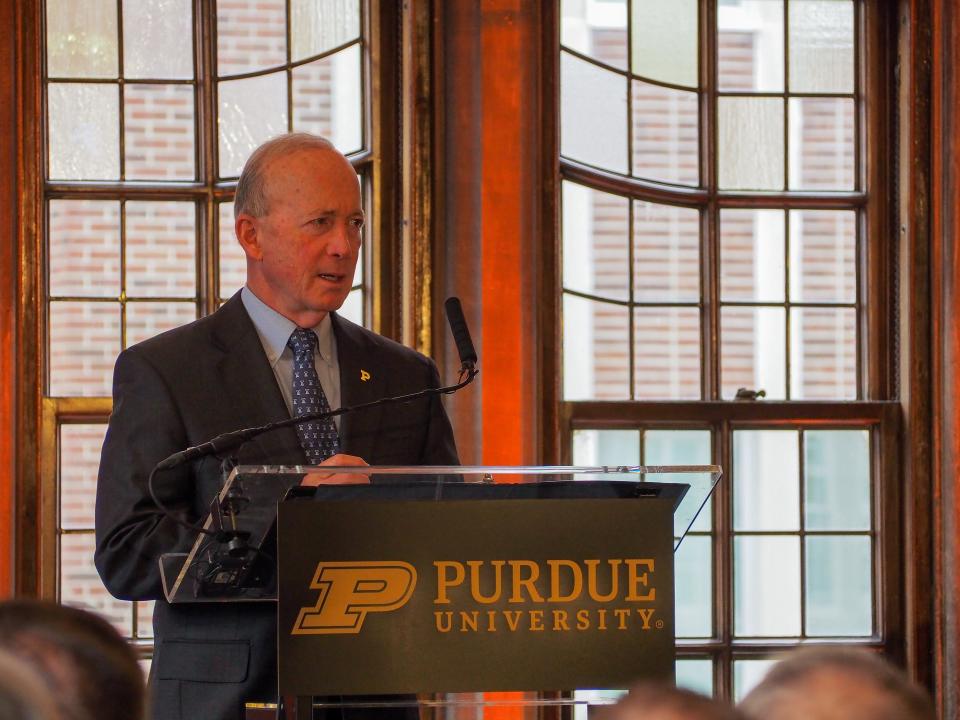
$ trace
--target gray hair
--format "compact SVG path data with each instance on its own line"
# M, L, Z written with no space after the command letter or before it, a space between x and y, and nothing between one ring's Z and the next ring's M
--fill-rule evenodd
M934 713L931 701L925 690L911 681L906 674L876 653L863 648L833 646L801 648L793 651L771 668L765 677L740 703L739 708L747 717L768 720L784 720L797 717L813 720L820 718L840 718L854 720L933 720ZM854 691L861 688L860 701Z
M249 157L242 171L237 184L234 203L234 219L243 213L259 218L269 212L265 171L270 162L278 158L287 156L306 149L315 149L336 150L335 146L327 139L304 132L297 132L280 135L267 141L256 149Z

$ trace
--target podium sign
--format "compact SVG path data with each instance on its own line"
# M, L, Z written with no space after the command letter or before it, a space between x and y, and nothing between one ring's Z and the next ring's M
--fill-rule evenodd
M674 627L673 502L665 497L636 499L553 499L458 501L290 501L279 504L277 541L281 564L278 595L279 691L284 696L540 690L623 687L640 677L674 677Z

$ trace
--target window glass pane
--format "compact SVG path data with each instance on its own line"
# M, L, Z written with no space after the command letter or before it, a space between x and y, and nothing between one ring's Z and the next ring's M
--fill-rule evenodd
M94 537L93 532L61 535L59 546L60 574L59 590L62 604L81 608L98 614L107 619L122 636L130 637L132 633L132 621L133 603L114 599L103 586L93 562Z
M697 302L700 298L700 215L697 209L634 201L634 296L637 301L674 302Z
M760 531L764 530L781 531L800 530L799 494L799 435L795 430L739 430L734 432L733 474L734 478L734 526L736 530Z
M166 331L195 320L197 316L195 303L189 302L127 302L126 307L126 345L130 346Z
M153 84L147 85L127 84L124 91L125 178L139 180L191 180L195 179L194 110L194 89L186 85Z
M776 661L768 659L751 659L734 661L734 703L739 702L757 685L761 682L766 674Z
M709 697L713 697L713 662L708 659L695 659L677 658L675 668L676 686L694 691Z
M619 300L628 300L629 294L629 201L623 197L597 191L569 182L564 182L562 203L563 255L563 288Z
M118 86L109 84L50 83L48 87L49 155L50 179L75 180L119 180L119 113Z
M119 203L114 201L51 200L49 204L49 292L51 296L120 297L120 238Z
M620 465L633 466L640 465L640 435L638 430L605 430L579 429L573 431L572 460L574 466Z
M581 0L561 0L561 44L582 54L590 56L610 65L623 69L627 68L627 0L606 0L600 3Z
M789 0L789 40L790 56L789 61L790 91L794 93L807 92L854 92L854 32L853 23L854 15L853 2L849 0Z
M120 349L120 305L113 302L76 302L54 301L49 304L49 329L50 347L49 352L50 396L110 396L113 365Z
M326 51L343 44L358 37L360 33L360 0L290 0L291 59L295 62Z
M784 308L725 307L721 309L721 366L722 398L733 398L740 387L757 390L765 389L767 399L784 399L786 394L786 352L785 347L786 333Z
M710 536L688 535L675 553L675 624L677 637L709 637L712 633L712 608L713 586L711 557L712 543Z
M117 0L87 0L81 3L74 0L46 0L47 59L47 77L94 78L116 78L118 73Z
M193 78L193 64L192 29L193 17L191 0L123 0L124 56L124 75L129 78L184 79Z
M869 537L845 536L807 536L806 544L806 634L813 636L869 636L872 632L872 603L871 542Z
M351 290L344 303L337 312L341 316L359 325L364 326L363 311L363 289Z
M701 395L700 348L700 310L695 307L639 307L634 311L635 374L634 391L637 399L699 399Z
M798 637L801 629L800 540L798 536L740 536L734 538L735 634L740 637Z
M60 435L58 451L58 463L60 475L59 509L60 527L66 529L94 529L94 501L101 448L106 430L106 424L62 424L60 428Z
M155 606L155 601L139 601L135 603L137 620L138 624L137 629L137 638L151 639L154 636L152 624L152 620ZM149 666L146 671L147 677L149 673Z
M856 311L851 308L792 308L791 313L791 397L795 399L855 399L857 394L856 337Z
M792 301L853 303L856 299L856 216L855 211L803 210L790 210L789 214L790 230L790 293Z
M292 73L293 113L293 127L295 131L309 132L329 139L341 152L350 153L363 148L363 132L361 65L362 60L359 45L355 45L331 56L293 69Z
M126 230L126 294L132 297L176 297L191 298L196 296L196 206L190 202L149 202L131 201L125 204Z
M808 636L831 637L857 637L870 636L873 631L872 610L873 604L871 551L871 539L867 536L818 536L806 536L805 578L805 631Z
M675 0L665 3L660 0L633 0L632 53L632 71L636 74L652 80L693 87L698 85L698 3L694 0Z
M278 66L286 63L286 13L285 0L217 0L217 71L220 76L239 74Z
M219 151L219 168L221 177L238 177L246 160L254 149L270 138L287 131L287 84L285 71L268 75L218 83L219 114L218 119Z
M629 313L626 307L583 299L575 296L565 295L563 305L564 398L568 400L593 399L629 399L630 358L629 351Z
M855 137L854 100L844 98L790 98L789 103L790 163L790 188L805 190L819 189L832 190L854 190L854 141Z
M719 185L724 189L765 190L782 190L784 185L784 107L781 98L754 97L719 97L718 102L718 141Z
M720 210L720 221L721 300L725 301L782 302L785 298L785 213L781 210Z
M634 80L631 84L632 91L633 175L660 181L696 186L699 181L698 149L699 133L698 99L696 93L673 89Z
M808 430L804 432L805 525L808 530L869 530L871 526L870 495L870 463L869 432L865 430Z
M231 202L218 204L219 226L218 246L219 250L219 297L224 300L229 298L245 284L246 272L246 257L240 244L236 237L234 226L234 204Z
M624 174L628 171L627 115L627 81L623 76L596 66L566 53L561 53L561 152L565 157Z
M721 90L783 92L784 45L783 32L783 3L779 0L741 0L734 3L719 3L717 9L718 39L717 44L719 85Z

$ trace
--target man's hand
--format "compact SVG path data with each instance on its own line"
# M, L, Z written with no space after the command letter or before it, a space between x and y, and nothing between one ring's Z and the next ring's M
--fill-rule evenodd
M300 485L307 486L351 484L370 484L369 476L364 474L333 473L321 473L315 472L306 475ZM368 466L368 463L359 457L345 454L336 454L321 462L319 466L336 466L340 467L349 466Z

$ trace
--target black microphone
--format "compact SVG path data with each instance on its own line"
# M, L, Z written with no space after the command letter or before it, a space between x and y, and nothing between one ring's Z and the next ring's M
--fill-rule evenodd
M472 370L476 365L478 357L472 341L459 298L450 296L445 302L445 310L452 333L457 346L459 357L461 361L461 372Z

